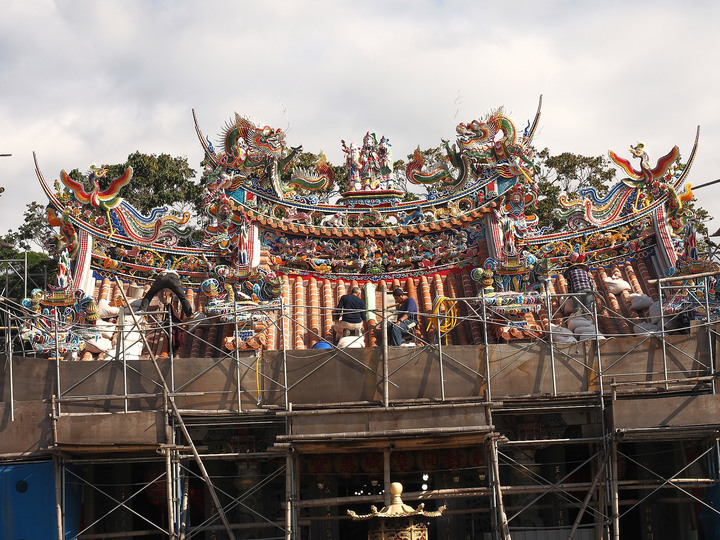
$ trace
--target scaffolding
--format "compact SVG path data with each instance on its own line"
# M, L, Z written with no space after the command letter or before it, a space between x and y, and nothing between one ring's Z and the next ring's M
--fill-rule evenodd
M364 511L369 504L388 504L391 480L405 484L404 500L449 506L434 526L433 537L498 539L551 538L649 538L671 529L677 538L689 538L700 528L699 515L711 523L720 508L708 495L718 484L720 411L716 396L717 314L711 300L711 273L655 280L661 301L660 332L602 335L597 323L602 317L632 326L634 322L610 305L593 306L594 331L575 343L556 343L551 323L567 295L544 292L537 338L500 343L491 340L493 326L516 322L491 309L483 296L443 299L444 307L419 315L424 328L413 336L413 346L338 349L230 351L216 345L216 335L232 335L239 343L241 326L211 319L192 332L192 340L205 344L203 358L175 358L172 345L172 321L160 321L158 312L130 313L135 326L146 325L142 337L148 359L130 360L118 353L111 361L65 362L58 349L49 361L18 354L20 330L31 314L5 297L0 305L4 315L5 354L3 414L7 420L0 458L7 464L52 458L55 472L57 538L152 538L363 538L345 514L346 509ZM289 328L300 328L318 341L326 339L309 321L291 318L295 307L281 303L257 310L287 344ZM84 500L84 522L73 530L66 521L68 500L79 492ZM459 329L484 336L482 346L448 345L447 336ZM46 410L49 418L23 438L20 426L41 418ZM382 327L368 331L383 336L389 308L383 303L378 310ZM169 358L157 357L165 342ZM121 328L116 351L123 351Z

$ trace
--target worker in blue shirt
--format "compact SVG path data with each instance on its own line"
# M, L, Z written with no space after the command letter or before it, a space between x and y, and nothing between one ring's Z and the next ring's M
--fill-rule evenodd
M388 322L388 338L389 345L394 346L402 345L403 335L412 333L417 324L417 318L418 308L417 303L414 298L408 296L406 292L400 287L396 287L392 293L397 305L397 318L395 322Z

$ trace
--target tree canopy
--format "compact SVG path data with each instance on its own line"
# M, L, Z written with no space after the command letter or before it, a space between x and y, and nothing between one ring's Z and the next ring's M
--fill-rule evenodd
M123 174L129 165L133 167L133 177L130 183L122 189L121 195L135 206L139 210L146 213L154 208L168 205L178 212L193 211L196 215L201 212L202 190L201 186L192 180L197 172L190 167L186 157L174 157L167 154L145 154L137 151L129 155L125 163L109 166L105 181L109 184L111 180Z
M535 154L535 165L538 172L535 178L541 195L536 213L539 219L540 226L550 226L555 230L560 230L565 226L564 222L556 217L555 211L559 206L560 195L564 193L568 198L573 199L578 198L580 189L593 186L600 196L605 195L608 191L608 187L613 183L616 171L610 164L608 159L603 156L591 157L566 152L556 155L552 155L549 149L545 148Z

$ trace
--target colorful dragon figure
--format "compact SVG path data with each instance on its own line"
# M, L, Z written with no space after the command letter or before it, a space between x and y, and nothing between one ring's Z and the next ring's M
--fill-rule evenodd
M321 150L316 163L314 169L296 168L293 170L290 178L286 183L289 188L304 189L312 191L327 189L334 183L335 178L334 171L328 163L325 155Z
M51 237L47 242L47 246L50 252L58 256L65 251L68 253L71 258L74 258L79 248L78 236L70 218L69 213L66 209L61 218L57 216L52 208L48 208L47 213L47 221L50 226L59 228L60 233Z
M430 164L424 172L425 160L418 146L414 152L413 157L408 163L405 172L407 180L412 183L428 186L438 185L447 190L453 190L458 189L467 182L471 175L471 165L469 155L456 151L455 144L451 148L448 141L443 140L443 146L447 152L444 160Z
M519 178L530 180L535 170L529 145L530 136L520 138L512 122L500 108L483 119L460 124L456 127L457 145L450 146L448 141L442 141L447 154L445 160L429 166L427 171L423 173L424 159L418 148L406 168L407 179L412 183L427 185L439 184L448 189L459 189L472 177L499 177L508 179Z
M170 208L166 206L153 209L148 216L144 215L126 201L122 201L119 207L111 214L113 225L125 236L136 242L142 242L146 243L157 242L169 247L177 244L180 238L187 238L192 233L192 229L186 226L190 219L190 212L184 212L180 218L170 213Z
M631 155L640 160L640 170L635 169L629 161L610 151L609 156L628 176L615 184L605 196L600 197L594 188L580 189L581 199L569 200L564 194L560 198L561 208L555 212L558 217L566 219L571 230L576 230L589 226L608 226L621 217L637 213L651 206L667 203L669 216L677 219L681 214L682 202L693 198L689 183L679 196L674 189L680 183L682 176L678 166L679 150L677 145L667 154L659 159L654 167L650 166L649 157L642 142L630 148ZM685 225L676 220L672 225L674 229L679 230Z
M519 140L517 132L513 122L504 114L502 106L482 120L474 120L468 124L462 123L456 127L458 147L471 158L475 172L479 174L484 169L491 169L501 177L506 178L524 177L528 180L534 173L534 165L530 158L530 149L525 139Z
M248 118L236 114L234 121L227 124L223 136L223 150L216 156L212 145L203 141L210 163L215 167L220 166L233 179L227 191L235 191L253 178L257 178L261 185L265 184L271 187L281 197L289 197L294 195L294 189L303 189L313 191L327 188L334 179L331 168L322 154L315 171L301 170L293 171L288 182L281 181L281 175L288 170L292 161L302 150L302 146L294 147L288 151L285 145L285 134L281 129L268 126L261 127Z

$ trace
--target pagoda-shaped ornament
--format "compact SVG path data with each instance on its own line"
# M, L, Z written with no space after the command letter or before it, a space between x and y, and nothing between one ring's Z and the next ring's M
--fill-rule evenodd
M390 505L378 511L375 506L371 506L371 514L359 515L349 509L347 513L355 520L373 520L368 531L368 540L428 540L427 524L419 518L433 518L441 516L446 506L440 507L438 511L425 511L423 502L415 509L408 505L404 504L401 498L403 487L401 483L395 482L390 485L392 500Z

